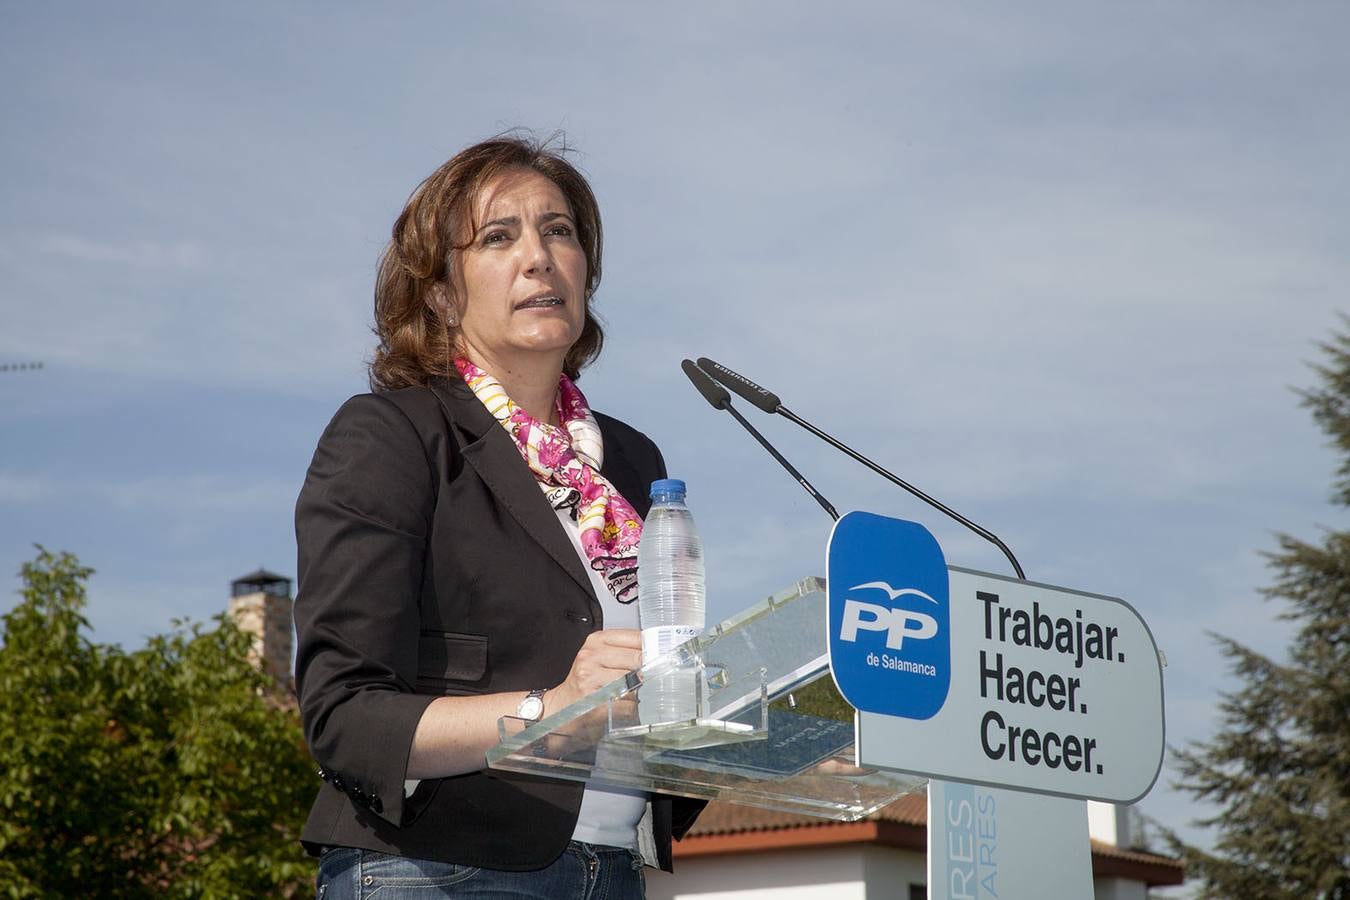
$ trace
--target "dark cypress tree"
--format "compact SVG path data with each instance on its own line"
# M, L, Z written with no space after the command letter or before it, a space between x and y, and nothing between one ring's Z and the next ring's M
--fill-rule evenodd
M1350 899L1350 531L1327 531L1317 543L1280 535L1278 551L1267 555L1275 576L1265 595L1286 605L1280 616L1298 627L1285 661L1274 660L1225 637L1216 636L1242 687L1223 696L1222 723L1216 736L1175 753L1181 780L1175 785L1218 809L1216 815L1196 822L1218 832L1213 852L1205 852L1164 833L1174 851L1186 857L1188 875L1200 881L1199 897L1272 900L1322 898ZM1340 455L1332 502L1350 508L1350 335L1343 330L1322 346L1325 363L1313 367L1321 384L1299 394ZM1350 326L1350 319L1342 318L1342 330Z

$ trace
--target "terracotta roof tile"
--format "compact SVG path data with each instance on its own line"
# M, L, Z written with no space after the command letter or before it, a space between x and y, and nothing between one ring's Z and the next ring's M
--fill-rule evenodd
M710 802L676 851L677 856L746 852L789 844L799 847L854 842L879 842L894 846L922 846L923 836L904 838L912 829L926 829L926 793L918 792L907 795L854 823L847 823L810 816L742 806L720 801ZM1123 848L1092 839L1093 871L1097 876L1116 876L1140 880L1151 886L1181 884L1184 878L1184 868L1179 860L1137 849ZM755 839L751 835L775 833L784 838L794 833L787 843L770 837L767 841ZM894 826L910 826L896 832Z
M835 821L807 815L755 808L712 800L700 815L689 834L695 836L738 833L756 831L844 824ZM884 821L922 826L926 825L926 793L920 792L907 795L865 817L863 821Z

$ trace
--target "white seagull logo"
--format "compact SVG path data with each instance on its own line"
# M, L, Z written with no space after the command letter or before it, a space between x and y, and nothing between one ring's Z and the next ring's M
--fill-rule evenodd
M852 587L850 591L865 589L879 589L886 592L890 600L895 601L899 596L914 595L940 606L940 602L924 592L914 588L894 589L887 582L876 581L862 584Z

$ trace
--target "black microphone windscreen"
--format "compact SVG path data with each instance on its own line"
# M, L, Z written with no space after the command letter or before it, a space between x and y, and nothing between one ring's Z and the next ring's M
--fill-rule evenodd
M730 396L725 388L715 382L710 376L691 360L685 358L680 366L696 388L715 409L727 409L730 404Z
M733 371L703 356L696 365L750 403L765 412L771 414L777 413L782 403L775 394Z

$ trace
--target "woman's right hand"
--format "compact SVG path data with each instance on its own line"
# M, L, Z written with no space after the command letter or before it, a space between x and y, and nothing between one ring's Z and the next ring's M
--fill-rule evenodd
M636 629L605 629L591 633L578 651L565 681L544 693L544 714L549 715L577 701L627 673L641 667L641 632Z

